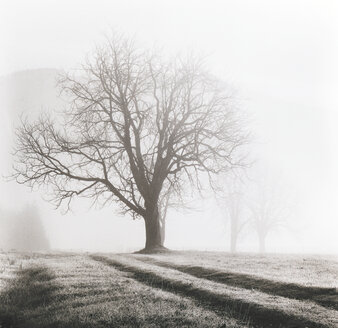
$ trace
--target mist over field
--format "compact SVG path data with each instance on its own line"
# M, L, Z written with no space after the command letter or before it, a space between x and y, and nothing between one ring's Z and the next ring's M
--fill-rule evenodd
M114 29L128 36L134 36L144 48L158 47L167 56L193 51L204 56L207 67L231 88L235 106L244 112L251 138L248 148L248 160L253 163L243 176L247 179L245 190L246 202L258 205L262 195L274 195L274 206L285 213L285 222L268 233L265 243L266 252L317 253L338 254L338 210L337 193L338 136L336 125L338 113L336 96L338 69L335 58L338 54L336 8L335 1L292 1L271 3L266 1L159 2L155 1L101 1L99 6L95 1L76 2L42 1L0 1L0 38L2 46L0 61L0 168L3 177L10 175L13 163L14 127L20 125L20 116L34 121L40 113L62 112L68 105L66 97L60 98L56 83L60 73L79 67L99 43ZM32 191L28 188L3 178L0 183L0 213L21 213L28 206L34 206L37 210L43 233L50 243L39 243L42 249L69 250L126 252L141 249L145 243L143 219L134 220L128 215L121 214L118 206L92 207L89 199L74 200L71 211L65 214L62 208L57 210L43 199L48 198L48 186ZM165 246L171 249L230 250L229 198L215 195L207 189L203 198L194 192L189 194L186 208L171 206L167 212ZM254 220L244 226L237 240L237 251L258 252L259 240L254 227ZM7 225L9 214L1 214L0 227ZM243 211L243 221L252 218L252 213ZM1 248L21 248L10 242L7 246L0 243ZM224 180L224 191L232 183Z
M185 0L82 0L0 0L0 328L110 327L139 328L338 328L338 100L338 3L333 0L215 0L205 1Z

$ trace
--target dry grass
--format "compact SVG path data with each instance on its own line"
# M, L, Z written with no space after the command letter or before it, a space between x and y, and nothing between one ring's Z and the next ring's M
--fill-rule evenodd
M63 257L40 257L31 260L29 265L19 271L16 277L10 280L0 296L0 306L3 310L0 314L0 327L147 327L224 327L226 323L223 318L218 316L213 312L196 305L192 300L180 297L175 294L152 288L136 281L127 274L91 259L86 256L67 255ZM245 325L237 325L235 320L229 320L226 327L245 327Z
M150 255L131 255L101 254L93 255L64 253L44 254L0 253L0 328L19 327L185 327L334 327L338 324L338 316L331 303L320 304L315 298L311 299L311 293L319 289L322 297L332 296L335 302L338 296L335 289L331 295L327 294L335 285L337 273L337 262L328 258L305 258L293 256L231 256L223 253L187 252ZM307 292L304 297L296 297L303 291ZM287 289L299 286L291 291Z
M331 288L336 288L338 279L338 257L336 256L273 254L262 255L256 254L234 254L218 252L173 252L165 254L157 254L150 256L154 259L170 262L170 263L194 266L199 266L212 269L217 268L217 270L252 275L280 282L300 284L308 286Z
M25 264L32 258L37 255L33 254L13 252L0 252L0 290L4 287L9 280L14 277L16 272L20 269L22 269Z
M138 258L143 261L164 267L174 269L194 276L198 278L205 279L226 284L230 286L240 287L245 289L261 291L268 294L281 296L301 300L309 300L319 304L325 307L332 308L338 311L338 300L336 288L330 287L323 287L304 285L301 283L294 283L279 281L275 279L269 279L251 274L246 274L239 272L219 270L218 268L206 267L195 265L190 265L178 264L173 261L168 262L159 260L152 257L142 257ZM282 268L280 268L280 275L283 274ZM299 276L297 281L301 280Z
M193 298L204 306L214 310L219 314L220 310L226 313L231 313L232 316L240 320L244 319L250 322L253 326L262 327L335 327L338 322L337 312L332 309L323 307L311 301L301 301L266 293L253 289L235 287L227 284L214 282L209 280L200 278L171 268L159 266L143 262L144 256L140 255L121 256L115 255L100 258L107 263L126 271L133 272L135 279L145 283L150 282L154 287L163 288L172 292L179 293L184 296ZM176 257L171 254L172 260Z

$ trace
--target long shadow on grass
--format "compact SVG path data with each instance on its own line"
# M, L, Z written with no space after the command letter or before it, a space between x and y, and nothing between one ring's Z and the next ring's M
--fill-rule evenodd
M122 271L134 274L132 278L142 283L152 287L161 289L195 299L199 304L220 314L226 311L234 317L240 320L249 320L252 326L263 328L268 327L298 328L302 327L313 328L322 328L327 327L326 325L280 311L276 309L270 309L244 300L234 299L228 296L216 294L210 291L204 290L194 287L190 284L173 280L165 277L160 276L152 272L143 270L137 267L123 264L123 263L101 256L91 255L91 258L95 260L111 266Z
M17 277L10 281L6 288L0 295L0 328L59 328L61 327L84 328L94 327L92 323L81 322L77 316L71 317L65 310L65 315L60 315L57 319L53 319L53 313L64 310L64 306L60 306L60 302L72 299L72 309L79 307L100 304L106 300L99 299L89 302L86 300L81 300L81 298L92 294L96 295L100 290L91 290L81 293L68 295L68 293L55 293L63 287L55 283L55 276L48 268L41 266L34 266L17 272Z
M154 264L163 267L173 269L201 278L237 287L256 290L269 294L300 300L309 300L315 302L320 305L328 308L332 308L338 310L338 294L334 288L308 287L293 283L285 283L266 279L246 274L227 272L221 272L213 269L196 266L183 265L170 263L157 260L147 257L143 257L138 259L140 260Z
M53 276L46 267L35 266L28 268L19 271L17 277L13 279L0 295L0 328L15 327L28 327L23 316L23 311L35 309L40 306L44 306L50 304L52 300L54 291L59 287L53 283Z

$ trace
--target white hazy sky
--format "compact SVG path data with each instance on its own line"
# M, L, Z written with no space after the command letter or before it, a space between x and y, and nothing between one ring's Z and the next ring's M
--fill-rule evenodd
M338 252L338 134L336 125L338 121L338 60L338 2L333 0L255 1L251 0L221 1L144 1L97 1L52 0L30 1L0 0L0 76L16 71L43 67L65 69L76 67L102 38L113 29L134 36L146 46L156 45L163 48L164 52L173 53L193 50L208 57L207 62L215 74L232 84L238 91L238 100L253 119L252 128L256 137L255 152L273 171L282 172L299 202L297 223L299 231L290 235L281 233L267 241L267 248L276 251L325 252ZM49 206L44 204L44 223L53 246L59 248L70 248L120 250L130 247L141 248L143 241L143 222L132 222L121 217L115 219L112 209L101 211L89 211L81 206L72 213L62 217ZM167 246L175 247L226 248L227 242L220 229L221 221L211 209L186 215L172 212L168 222ZM6 187L1 187L2 199L6 199L6 206L13 206L13 196ZM250 237L245 249L256 246ZM22 192L23 197L39 199ZM133 236L132 242L128 243L127 236Z

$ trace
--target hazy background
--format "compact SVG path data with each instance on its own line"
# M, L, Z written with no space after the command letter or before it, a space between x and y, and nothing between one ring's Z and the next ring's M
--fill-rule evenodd
M101 40L114 29L127 35L134 35L144 47L156 45L168 54L192 50L206 56L209 67L217 76L228 82L237 90L236 101L250 116L253 135L252 156L277 177L281 177L292 198L297 202L291 231L279 231L267 237L267 250L279 252L307 252L338 253L338 128L338 100L336 95L338 88L338 5L336 1L240 1L98 1L28 1L0 0L0 159L0 168L3 176L10 172L12 130L20 111L32 116L33 112L66 106L58 97L53 82L59 71L77 67ZM128 217L120 216L115 208L89 209L90 202L80 201L74 203L73 211L64 215L42 200L44 191L32 193L28 188L1 180L0 185L0 208L6 211L17 211L32 203L38 208L51 248L116 251L125 251L142 248L144 243L144 229L142 220L134 222ZM195 212L178 212L170 210L167 223L166 247L228 250L229 243L224 215L211 198L199 203L199 210ZM252 234L245 234L239 242L239 251L257 251L257 238Z

